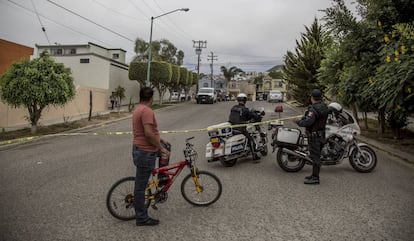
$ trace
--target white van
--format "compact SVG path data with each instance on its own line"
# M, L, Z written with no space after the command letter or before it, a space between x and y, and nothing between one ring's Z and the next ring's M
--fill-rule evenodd
M216 102L217 102L217 95L214 89L215 88L200 88L197 94L196 98L197 104L205 103L209 103L212 104Z

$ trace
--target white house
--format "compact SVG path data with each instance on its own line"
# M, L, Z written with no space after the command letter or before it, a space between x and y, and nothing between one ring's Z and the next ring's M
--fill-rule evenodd
M116 87L120 86L125 88L125 94L126 98L123 100L123 104L128 104L130 100L135 103L139 101L139 89L140 87L137 81L131 81L128 77L128 66L125 62L126 51L122 49L109 49L90 42L86 44L72 45L36 45L37 51L37 55L39 56L41 52L46 51L58 62L62 63L67 67L71 68L75 85L87 88L91 87L92 88L107 91L105 103L109 106L110 102L109 97Z

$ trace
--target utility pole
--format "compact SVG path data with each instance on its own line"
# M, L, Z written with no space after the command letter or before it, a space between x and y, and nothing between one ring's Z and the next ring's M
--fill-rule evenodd
M215 61L219 60L217 58L218 56L213 54L213 52L210 52L210 54L207 59L209 61L211 61L210 67L211 71L210 80L211 78L211 87L214 88L216 87L214 86L213 85L213 65L214 61Z
M202 50L202 48L206 48L207 46L207 41L200 41L202 40L197 41L193 40L193 48L195 48L195 51L198 57L197 66L197 78L199 77L200 67L200 57ZM199 86L197 81L197 88L196 92L198 92Z

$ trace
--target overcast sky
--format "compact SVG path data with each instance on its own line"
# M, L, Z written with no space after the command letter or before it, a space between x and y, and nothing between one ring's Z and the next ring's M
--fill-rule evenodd
M134 54L134 40L138 37L148 42L150 33L151 16L155 17L180 8L190 8L188 12L178 11L161 17L154 20L153 31L153 40L167 39L185 53L184 66L191 70L196 70L197 56L193 47L193 41L207 41L207 48L202 50L200 72L210 73L210 63L207 59L212 51L218 60L214 62L214 72L218 73L221 65L228 67L236 66L246 71L264 71L273 66L282 63L283 57L288 50L294 50L296 41L305 30L305 26L310 26L316 16L319 20L324 14L319 11L332 5L331 0L0 0L0 38L33 47L37 44L41 45L56 44L84 44L91 42L109 48L121 48L127 51L127 63L131 60ZM41 30L42 25L46 29L45 33Z

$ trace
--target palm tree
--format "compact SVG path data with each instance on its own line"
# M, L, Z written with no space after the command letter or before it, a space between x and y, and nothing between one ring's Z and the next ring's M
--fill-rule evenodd
M231 78L233 78L236 74L240 73L244 73L245 72L241 69L234 66L233 66L228 69L224 66L221 66L221 72L223 72L223 74L228 83L230 80L231 82Z

